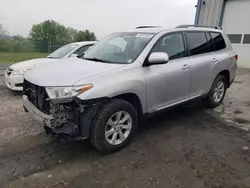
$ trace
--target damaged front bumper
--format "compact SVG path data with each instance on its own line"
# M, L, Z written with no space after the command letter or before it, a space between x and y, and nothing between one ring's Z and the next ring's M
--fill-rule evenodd
M34 105L29 101L27 96L25 95L23 95L23 105L25 109L25 111L29 113L32 118L42 126L46 126L51 127L51 120L53 120L53 116L51 115L46 114L42 112Z
M50 133L54 135L58 135L73 139L84 139L88 138L91 124L93 117L96 113L98 108L98 103L85 105L79 104L75 101L70 102L75 106L67 109L61 106L65 104L63 104L50 102L51 109L51 113L47 114L43 112L39 109L31 102L29 100L27 96L23 94L23 104L25 111L29 113L32 118L41 126L45 129L46 133Z

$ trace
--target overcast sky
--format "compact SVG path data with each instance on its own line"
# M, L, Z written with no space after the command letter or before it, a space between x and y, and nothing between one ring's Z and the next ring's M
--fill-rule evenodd
M169 27L173 27L179 24L193 24L195 16L195 6L198 0L0 0L0 21L9 32L12 35L21 34L19 35L27 36L32 25L33 24L41 22L47 19L52 19L65 25L77 29L89 29L96 33L97 37L100 38L112 32L126 30L133 28L140 25L159 25Z

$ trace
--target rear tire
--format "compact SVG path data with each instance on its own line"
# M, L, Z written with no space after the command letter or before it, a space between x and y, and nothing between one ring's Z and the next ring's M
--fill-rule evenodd
M112 153L124 147L131 139L134 135L136 131L138 123L138 119L136 110L134 106L126 101L119 99L113 99L101 106L94 119L90 132L90 140L93 146L103 153Z
M217 76L214 81L211 89L209 93L208 94L207 98L204 100L207 107L212 108L218 107L222 102L225 96L226 91L227 87L227 83L225 77L222 75L217 75Z

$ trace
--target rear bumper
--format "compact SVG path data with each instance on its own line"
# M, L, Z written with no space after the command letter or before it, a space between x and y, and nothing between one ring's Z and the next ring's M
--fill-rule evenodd
M232 64L229 70L230 70L230 81L229 85L230 83L229 88L234 81L236 76L237 69L238 67L236 62Z

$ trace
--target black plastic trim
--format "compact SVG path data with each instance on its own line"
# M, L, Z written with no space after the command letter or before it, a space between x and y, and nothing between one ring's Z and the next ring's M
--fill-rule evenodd
M23 87L23 83L17 83L19 84L15 84L15 87Z
M74 99L78 104L83 105L90 106L100 103L107 101L109 99L108 97L94 98L95 99L82 100L77 97L74 98Z

